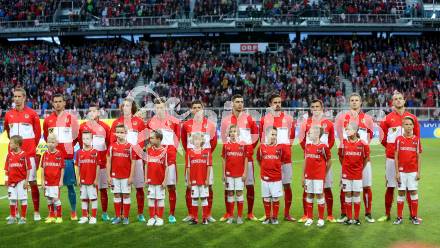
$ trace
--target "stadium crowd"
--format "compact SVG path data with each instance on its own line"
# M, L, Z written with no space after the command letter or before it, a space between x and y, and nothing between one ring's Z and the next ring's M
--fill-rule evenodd
M287 42L276 51L240 56L221 51L219 42L199 39L157 41L151 44L144 42L134 44L123 41L88 41L80 45L71 44L55 45L43 43L10 44L1 48L0 65L0 105L3 110L12 104L12 94L9 89L18 84L27 88L30 96L28 106L45 111L50 108L51 95L55 93L66 92L68 97L67 108L85 109L95 100L101 107L115 109L142 76L148 85L160 95L180 98L185 108L193 100L200 99L209 107L223 107L225 102L234 94L244 94L248 107L265 107L268 92L275 90L280 92L286 107L308 107L312 99L317 98L322 99L326 107L342 107L345 103L345 87L341 79L341 74L352 81L354 91L360 92L365 99L364 107L381 107L388 106L393 90L404 91L410 107L439 107L439 70L438 39L423 38L417 41L410 38L372 41L368 39L358 39L348 40L331 38L325 39L310 38L301 42L291 44ZM338 65L338 56L345 53L348 61ZM152 97L145 97L142 105L152 105ZM157 61L152 69L152 56ZM353 55L353 63L350 67L350 55Z
M0 0L0 20L5 21L29 21L44 18L50 18L55 12L57 5L58 1L54 0Z

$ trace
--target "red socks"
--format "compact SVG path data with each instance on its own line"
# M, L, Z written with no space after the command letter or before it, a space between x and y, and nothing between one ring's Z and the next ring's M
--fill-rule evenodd
M267 202L263 200L264 207L265 213L266 218L269 218L271 213L271 203L269 202Z
M363 198L365 209L365 213L366 215L371 214L372 200L372 192L370 187L365 187L363 190Z
M124 218L128 218L129 217L130 207L131 204L129 203L124 203L123 206L123 214Z
M342 189L341 188L340 195L340 201L341 211L341 215L346 215L345 197L345 191L344 193Z
M355 217L354 215L355 220L359 220L360 206L360 202L355 202L353 203L354 207L354 209Z
M278 217L280 202L278 201L274 202L272 202L273 212L272 218L276 218L277 219Z
M55 216L55 212L54 205L52 204L48 204L49 216L50 218L54 218Z
M324 219L324 214L325 204L318 204L318 215L319 219Z
M116 199L115 198L114 205L115 209L115 213L116 217L121 217L122 203L122 199L120 198Z
M324 188L324 195L327 208L327 214L328 216L332 216L333 202L333 196L331 188Z
M292 202L292 190L290 186L291 185L284 187L284 192L285 194L284 199L285 201L284 216L290 216L290 210Z
M144 203L145 199L144 192L143 188L136 188L136 193L137 205L138 215L143 214L144 208Z
M314 202L310 203L306 201L306 206L307 218L313 219L313 203Z
M108 196L107 189L103 188L105 189L100 189L100 196L101 202L102 212L106 213L108 209Z
M303 215L305 216L308 216L308 204L306 200L307 196L307 193L305 191L304 189L302 198L303 206L303 213L304 211Z
M253 213L254 199L255 194L254 189L254 185L246 185L247 193L248 212L248 214L249 214ZM269 216L271 215L267 215L265 216Z
M242 218L243 216L243 201L238 201L237 203L238 217ZM231 213L233 214L234 203L233 205L232 203L232 209Z
M193 211L192 204L191 192L190 188L187 187L185 195L187 209L188 211L188 215L192 216Z
M170 211L170 215L175 215L176 201L177 200L176 191L175 187L173 187L167 191L169 191L169 197Z
M16 205L10 205L10 216L14 218L16 217Z
M397 201L397 214L398 218L402 218L403 216L404 201Z
M394 195L394 188L390 187L388 187L386 191L385 198L385 205L386 215L388 216L392 215L390 214L393 201Z
M31 192L32 198L34 209L35 212L39 212L40 196L39 190L37 184L29 186L31 187Z

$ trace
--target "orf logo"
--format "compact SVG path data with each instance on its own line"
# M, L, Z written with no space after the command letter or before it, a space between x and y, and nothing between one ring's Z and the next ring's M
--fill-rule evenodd
M246 53L251 52L257 52L258 50L258 44L248 43L246 44L240 44L240 52Z

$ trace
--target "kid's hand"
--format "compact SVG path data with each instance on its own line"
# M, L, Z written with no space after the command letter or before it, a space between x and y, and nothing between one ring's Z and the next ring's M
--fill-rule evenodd
M396 180L399 184L400 182L401 184L400 175L398 172L396 175Z
M110 177L108 177L107 181L108 185L112 185L112 181Z
M27 190L28 186L28 184L26 181L23 185L23 189Z
M128 178L128 185L132 185L132 178Z
M63 187L63 183L62 179L59 183L60 188L62 185Z
M207 179L205 182L205 186L209 186L209 183Z

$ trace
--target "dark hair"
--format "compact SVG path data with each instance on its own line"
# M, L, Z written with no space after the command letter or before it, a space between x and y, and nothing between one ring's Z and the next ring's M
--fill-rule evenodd
M273 99L277 98L281 98L281 95L278 93L273 93L269 95L268 102L269 104L272 103Z
M124 128L122 129L126 130L126 126L125 125L121 123L122 124L117 124L115 128L115 130L119 128Z
M202 106L203 109L204 105L202 102L203 101L197 100L195 100L191 102L191 109L193 106L194 105L198 104Z
M138 110L136 102L131 98L125 98L121 105L120 106L120 111L123 112L122 110L123 106L123 103L126 102L130 102L132 105L131 110L131 114L134 115L137 111Z
M239 94L236 94L232 96L232 101L233 101L238 98L243 98L243 96Z
M410 120L411 121L413 125L415 125L415 121L412 117L408 116L406 116L402 119L405 120Z
M317 99L313 99L311 102L311 104L319 102L322 108L323 106L324 108L324 105L322 101L323 100Z
M163 135L161 131L159 130L153 130L152 133L157 138L161 141L163 140Z
M65 100L66 102L65 96L63 94L57 93L52 96L52 101L56 98L62 98L64 102Z

